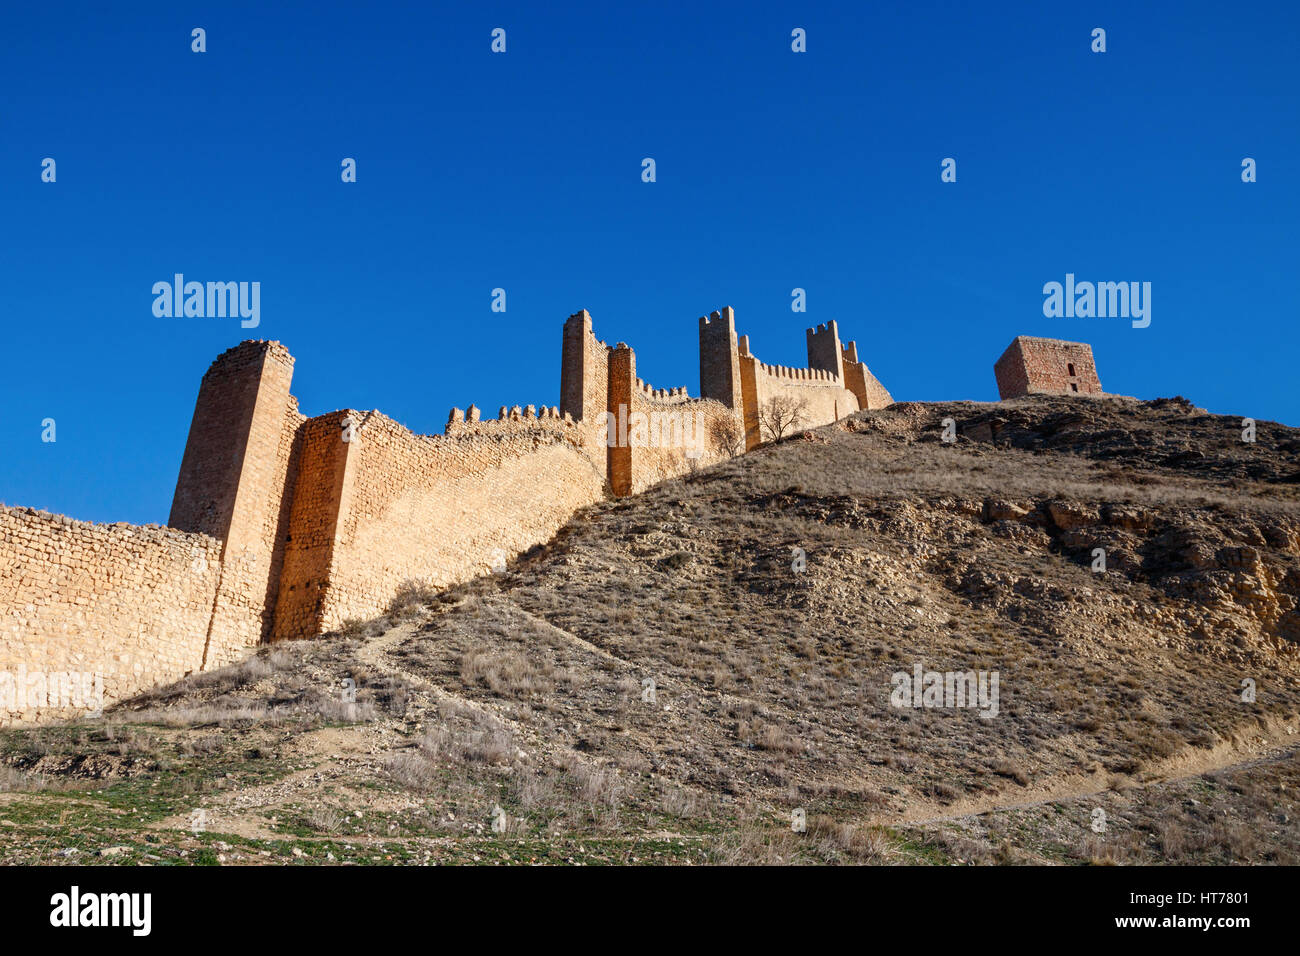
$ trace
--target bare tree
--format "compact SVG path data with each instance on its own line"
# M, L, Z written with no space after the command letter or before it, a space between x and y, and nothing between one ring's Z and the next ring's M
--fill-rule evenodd
M807 412L807 402L804 398L791 395L776 394L759 405L757 412L760 429L769 441L776 441L798 428L805 419Z
M713 419L709 422L707 428L709 441L716 454L733 458L739 455L744 447L744 433L739 423L734 415L725 415Z

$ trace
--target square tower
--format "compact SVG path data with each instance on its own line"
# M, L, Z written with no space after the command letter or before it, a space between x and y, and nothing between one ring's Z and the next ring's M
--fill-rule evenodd
M1000 398L1005 399L1035 394L1088 395L1103 395L1091 348L1088 344L1043 338L1018 336L1007 348L994 367Z

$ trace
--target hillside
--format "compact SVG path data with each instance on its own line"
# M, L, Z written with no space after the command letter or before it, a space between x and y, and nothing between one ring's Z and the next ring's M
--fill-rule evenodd
M1241 442L1241 419L1209 415L1180 400L1031 398L992 405L903 403L796 436L639 496L594 505L504 572L437 595L412 587L381 620L352 623L336 636L269 647L244 664L184 679L72 726L0 732L0 862L78 862L405 862L1300 862L1295 734L1300 713L1300 430L1260 421L1255 444ZM891 707L895 673L996 671L999 696L994 709ZM961 431L955 444L940 439L946 417ZM807 833L791 829L794 810L806 813ZM1105 549L1105 572L1094 572L1095 548ZM356 703L344 699L343 681L356 682Z

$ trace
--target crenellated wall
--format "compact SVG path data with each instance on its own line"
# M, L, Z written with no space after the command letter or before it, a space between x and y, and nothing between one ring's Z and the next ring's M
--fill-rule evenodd
M108 704L157 683L237 660L264 641L310 637L383 612L401 585L414 581L441 588L499 568L522 552L551 538L576 510L606 497L632 494L715 461L727 452L712 437L721 425L747 434L749 448L759 442L758 409L773 397L795 397L807 409L799 427L820 425L892 399L857 359L855 344L841 345L835 322L808 331L809 368L797 369L762 364L735 333L734 314L729 307L700 320L701 398L683 388L659 389L638 377L634 350L597 340L586 310L564 323L559 406L502 406L496 419L483 420L477 406L452 410L443 435L418 435L377 411L340 410L307 419L290 392L294 360L280 342L247 341L219 355L202 378L167 528L92 524L0 505L0 722L70 715L77 710L4 705L15 675L98 674Z
M666 389L653 387L637 376L634 350L621 342L609 354L608 405L605 430L600 437L608 446L609 492L617 497L638 493L664 480L690 472L718 461L723 453L710 439L712 422L722 419L736 419L736 412L716 400L691 398L684 387Z
M774 401L786 409L799 409L794 428L814 427L834 422L861 409L885 407L893 400L865 366L856 360L856 343L842 347L834 320L807 331L809 367L796 368L766 364L751 353L748 336L737 336L733 310L726 309L699 320L701 349L701 393L739 411L743 422L746 449L752 449L772 437L762 424Z
M883 408L893 404L892 396L869 370L867 366L859 361L856 342L851 341L843 346L843 365L846 388L855 393L861 410L874 410Z

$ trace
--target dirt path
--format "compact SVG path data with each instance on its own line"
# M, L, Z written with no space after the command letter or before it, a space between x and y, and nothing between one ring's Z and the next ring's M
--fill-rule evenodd
M1140 790L1193 778L1207 773L1257 765L1296 755L1300 742L1295 724L1272 719L1264 729L1255 724L1238 736L1207 749L1190 748L1143 768L1138 778L1119 778L1130 785L1125 789ZM1005 795L990 799L963 801L945 807L927 803L917 805L900 816L880 818L881 824L918 826L960 820L995 812L1029 808L1051 803L1072 801L1097 796L1115 790L1116 778L1100 774L1075 774L1053 778L1028 788L1022 794L1026 799L1004 802Z
M1210 749L1189 748L1145 767L1135 776L1076 773L1048 778L1023 788L1010 784L1000 793L946 805L912 797L903 813L879 815L874 822L887 826L923 826L968 819L987 814L1098 797L1118 788L1141 790L1218 771L1289 757L1297 752L1297 726L1275 719L1264 726L1254 723ZM313 788L356 772L342 764L347 759L363 761L392 749L394 731L387 721L355 723L344 728L325 728L302 735L295 743L290 760L307 765L276 781L211 797L202 807L209 813L208 828L250 838L275 839L283 837L254 820L307 797ZM553 746L530 727L487 705L450 690L402 664L393 651L418 636L427 619L418 619L397 625L357 647L357 661L389 677L404 681L410 691L405 721L423 724L445 703L474 712L486 721L509 730L518 742L552 756ZM550 638L630 670L638 666L576 636L509 602L512 608L544 630ZM154 824L157 829L189 829L189 814L179 814ZM708 694L693 688L689 692L698 697L715 697L719 703L747 698L725 693ZM792 719L796 713L768 702L764 706ZM853 735L822 728L846 739Z
M391 677L396 677L407 683L412 689L424 693L430 700L430 704L417 704L412 708L413 714L412 718L418 721L426 709L448 701L460 707L471 709L487 720L507 727L522 737L528 738L533 736L529 728L467 697L449 692L427 678L396 663L390 658L390 651L415 636L421 626L419 622L399 625L390 629L383 634L364 643L357 652L358 660L375 668Z
M918 799L902 814L880 816L880 824L917 826L960 820L987 814L1095 797L1114 790L1118 782L1130 789L1144 789L1239 766L1277 759L1295 751L1298 742L1296 726L1275 718L1263 727L1253 723L1210 749L1188 747L1177 754L1146 766L1135 776L1118 777L1102 773L1059 775L1016 790L946 805ZM365 643L357 654L362 661L427 693L435 702L450 701L476 711L540 745L533 730L465 696L452 693L392 661L389 652L417 634L420 623L398 626ZM637 665L568 632L509 601L510 606L554 638L630 670L637 670ZM710 694L694 691L698 697L715 696L720 704L728 700L748 700L742 696L724 693ZM768 701L763 706L792 720L795 712ZM850 738L850 734L822 727L824 733Z

